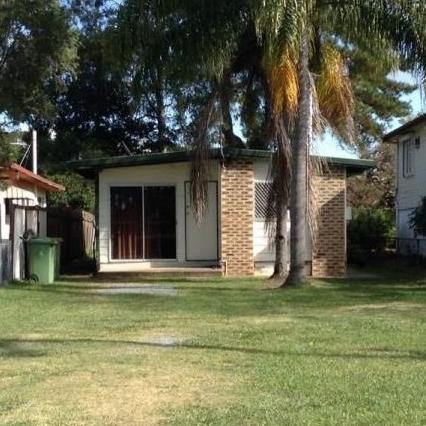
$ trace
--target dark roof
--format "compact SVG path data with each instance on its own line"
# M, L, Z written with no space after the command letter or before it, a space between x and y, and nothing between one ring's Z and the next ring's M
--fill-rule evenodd
M383 137L383 141L388 142L392 142L392 138L393 139L398 136L402 135L408 132L414 127L426 121L426 114L422 114L420 115L414 119L409 121L401 126L392 131L388 133Z
M67 163L68 167L85 176L93 177L96 171L108 168L126 167L133 166L172 163L191 161L192 151L174 151L176 152L158 153L152 153L139 155L96 158L84 160L71 161ZM263 159L269 159L271 156L271 151L262 150L242 149L228 148L223 150L215 149L210 149L210 158L215 159L223 159L227 160L234 159L250 160ZM331 157L324 157L329 165L340 165L346 168L350 174L360 173L373 167L375 163L371 160L351 159Z

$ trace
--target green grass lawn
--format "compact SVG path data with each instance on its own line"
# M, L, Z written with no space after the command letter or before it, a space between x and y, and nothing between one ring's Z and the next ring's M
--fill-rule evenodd
M102 283L62 282L56 285L12 286L0 290L0 425L129 425L169 424L188 425L426 425L426 279L389 274L381 279L336 281L317 281L310 286L286 291L277 290L259 280L235 281L231 280L169 281L160 283L179 289L176 297L140 294L122 295L103 295L91 293L90 289Z

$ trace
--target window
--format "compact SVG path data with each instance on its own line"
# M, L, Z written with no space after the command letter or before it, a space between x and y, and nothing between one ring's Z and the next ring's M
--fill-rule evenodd
M10 216L11 206L11 202L13 201L9 198L5 198L4 200L5 208L5 214L6 216Z
M267 216L269 205L269 192L270 194L272 184L269 182L255 182L255 218L259 220L265 220Z
M407 140L403 142L403 176L406 177L414 175L414 163L415 153L414 155L415 144L414 140Z
M175 186L147 186L145 187L111 187L111 254L113 259L174 259L176 255L176 222L175 199Z

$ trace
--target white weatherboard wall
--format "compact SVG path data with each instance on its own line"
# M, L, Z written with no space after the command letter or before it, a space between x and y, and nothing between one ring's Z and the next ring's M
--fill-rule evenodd
M201 222L197 222L193 213L190 192L190 181L185 182L185 197L186 233L185 237L186 245L186 260L193 261L206 260L219 260L218 245L218 182L208 182L208 202L207 209Z
M30 212L26 212L22 209L16 209L14 221L15 222L13 240L13 279L20 280L24 277L24 249L22 237L25 231L25 226L36 231L39 224L39 236L46 236L47 222L45 213L40 212L39 217L35 211ZM34 206L39 204L39 198L46 200L46 192L33 185L23 184L18 184L20 186L12 185L0 190L0 239L6 240L10 240L10 216L6 214L6 210L5 199L9 198L13 198L15 204L22 204L19 199L27 199L26 203L30 205ZM37 225L37 216L40 222Z
M38 198L46 199L46 192L35 187L36 186L23 184L19 186L13 185L8 186L6 189L0 189L0 217L1 221L0 226L0 239L9 239L10 235L10 218L6 217L6 212L4 199L8 198L24 198L29 199L31 205L38 205ZM44 230L45 225L41 223L41 226Z
M412 133L399 137L397 157L397 207L402 210L413 209L419 204L422 197L426 195L426 126L424 125L414 129ZM405 177L403 174L403 142L409 139L414 139L416 138L420 138L420 144L418 148L414 148L414 175Z
M185 243L185 183L190 177L190 164L186 162L154 165L146 165L105 169L99 173L99 266L101 272L116 271L135 271L152 267L171 266L189 266L195 262L186 262ZM110 238L110 224L111 220L110 203L110 188L116 186L137 186L154 185L175 186L176 190L176 260L112 260L110 254L111 247ZM213 160L210 164L210 172L209 181L219 181L219 163Z
M416 237L409 224L409 218L412 212L419 204L421 200L426 194L426 125L424 124L416 127L410 132L398 138L396 162L397 186L396 201L397 215L396 219L397 227L397 235L400 240L400 248L403 253L416 253L419 248L422 254L426 256L426 244L421 244L417 247L415 242L403 239L408 239ZM404 141L420 138L420 144L418 148L414 148L414 173L410 176L404 176L403 169L403 151ZM416 238L423 238L421 235Z

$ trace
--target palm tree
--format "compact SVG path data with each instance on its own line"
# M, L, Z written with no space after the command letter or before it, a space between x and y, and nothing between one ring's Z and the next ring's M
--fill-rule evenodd
M347 68L338 47L375 49L380 60L389 61L396 69L401 61L421 72L425 64L426 14L420 2L411 0L277 0L219 0L212 2L205 0L177 0L165 2L152 0L158 13L168 17L170 49L179 62L192 70L192 76L202 76L211 82L211 95L199 117L194 139L194 157L192 171L192 197L196 215L201 218L205 209L207 196L206 182L208 153L207 136L210 126L220 107L224 108L224 130L233 130L226 109L230 83L235 76L248 75L262 86L265 100L265 145L274 149L276 163L273 168L276 208L281 219L291 196L291 262L290 273L285 284L292 285L306 280L305 260L307 223L311 225L311 233L315 236L314 203L309 202L313 171L317 165L310 163L309 153L314 135L322 131L325 121L344 139L350 141L353 136L352 113L352 94ZM277 235L283 232L282 220L278 222ZM128 0L128 3L142 4L140 0ZM284 251L277 250L278 255Z
M291 216L291 266L290 273L284 285L293 285L306 280L306 271L304 266L305 254L306 228L304 224L308 209L307 190L310 177L306 155L311 144L315 103L315 87L313 83L312 64L313 60L320 58L327 60L327 50L322 49L320 29L329 34L340 44L359 46L368 46L376 51L379 60L392 62L396 69L401 60L424 77L426 42L426 11L421 2L401 0L387 1L371 1L367 2L359 0L316 1L305 0L304 6L300 38L299 73L299 105L296 126L297 130L293 148L294 159L292 165L291 195L292 199ZM331 99L328 93L331 88L334 93L340 84L346 89L350 89L348 82L341 73L337 73L333 87L327 87L328 83L322 84L319 95ZM322 107L320 98L319 110L327 115L335 112L331 106L335 102L324 102ZM350 138L352 129L350 125L342 135ZM342 134L342 122L334 129ZM341 104L348 106L349 102L342 99ZM342 93L349 94L350 90L343 90ZM343 117L349 117L346 113Z

